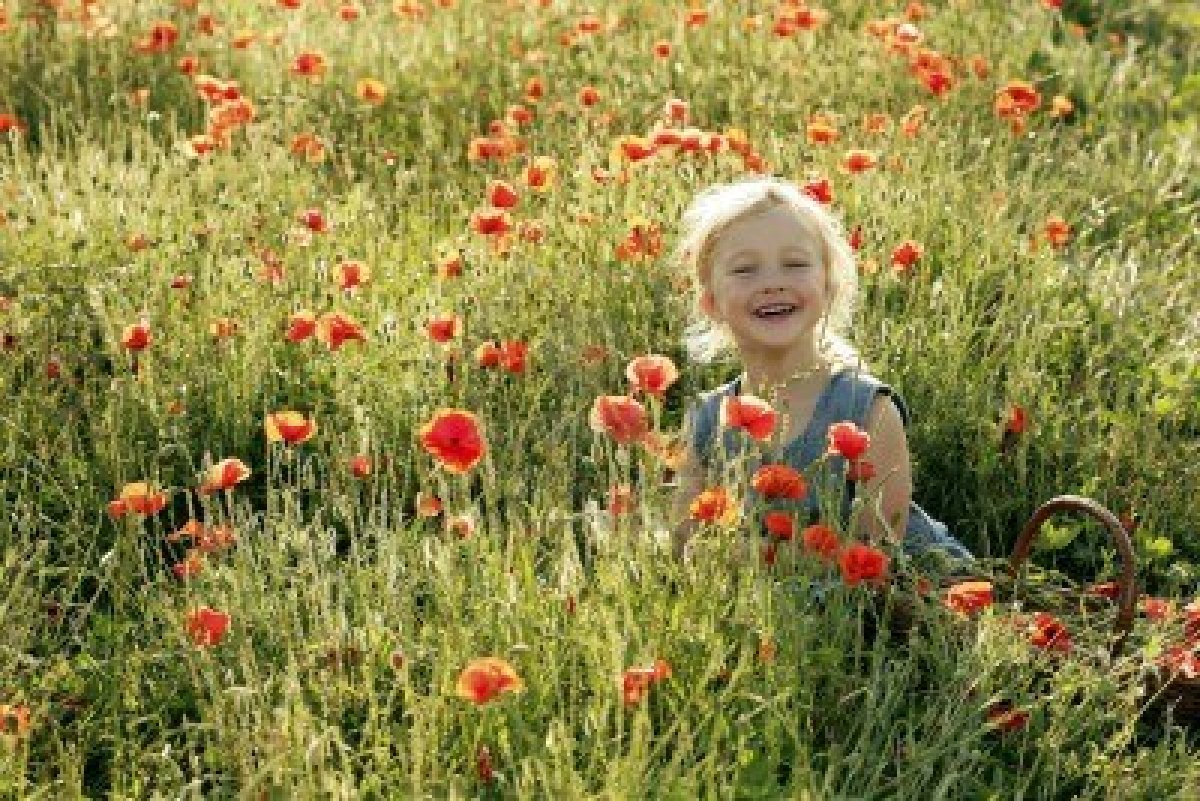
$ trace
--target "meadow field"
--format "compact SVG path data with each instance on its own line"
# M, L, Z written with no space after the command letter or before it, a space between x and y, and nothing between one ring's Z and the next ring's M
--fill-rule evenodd
M1155 690L1171 677L1200 678L1200 15L1189 0L744 0L344 0L0 0L0 798L1198 799L1200 734ZM883 581L862 582L800 531L764 543L760 558L730 564L732 541L761 535L760 507L738 517L692 509L705 523L694 554L672 558L668 513L684 415L697 394L738 374L736 362L695 363L684 346L693 286L675 258L680 213L701 188L759 173L794 179L842 220L857 254L861 298L851 336L871 370L908 400L916 500L982 558L972 578L993 580L989 590L951 592L948 564L894 553ZM1092 497L1119 516L1137 553L1138 615L1123 651L1112 653L1118 556L1103 526L1064 514L1043 527L1027 580L1010 581L1001 569L1023 524L1042 501L1067 493ZM904 607L917 624L889 635L892 611Z

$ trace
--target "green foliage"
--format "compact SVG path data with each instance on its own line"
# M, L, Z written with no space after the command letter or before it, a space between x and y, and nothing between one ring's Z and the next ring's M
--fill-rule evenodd
M29 708L29 732L0 738L0 795L18 797L1191 798L1200 793L1196 738L1147 705L1145 677L1179 631L1138 619L1138 649L1103 660L1113 612L1062 606L1080 643L1070 660L1035 651L1014 630L1015 596L968 622L915 595L917 634L890 640L875 596L787 546L774 573L702 549L690 564L672 562L663 545L670 498L663 464L641 448L615 447L588 425L594 398L628 391L628 359L659 352L680 366L680 381L648 407L655 431L675 433L695 395L738 374L737 363L689 364L682 338L692 300L671 255L681 211L700 188L748 172L735 153L665 156L631 166L612 154L618 136L649 132L670 96L689 101L690 123L712 133L740 129L776 175L831 178L838 215L863 231L859 307L851 337L874 372L908 399L916 499L981 556L1006 556L1031 509L1055 494L1082 493L1135 520L1140 577L1149 591L1188 600L1200 591L1200 331L1197 327L1197 17L1189 2L1066 0L1061 16L1037 0L928 3L921 44L960 59L951 93L934 99L900 56L864 31L869 20L904 13L853 0L828 2L829 23L791 37L775 36L770 4L714 4L707 24L687 27L681 5L636 0L596 5L604 32L579 35L584 3L492 3L362 4L362 20L342 22L334 4L89 4L10 3L0 41L0 109L26 128L0 135L0 569L0 706ZM1059 518L1043 527L1033 561L1084 584L1116 577L1116 554L1097 527ZM482 420L489 453L466 478L436 468L415 438L439 408L468 408ZM195 54L202 74L237 83L255 116L206 157L190 150L213 112L178 65ZM510 181L522 195L513 220L543 224L543 237L514 235L503 248L469 229L490 178ZM527 687L482 708L454 695L459 670L487 653L510 661ZM283 336L298 311L346 313L367 336L337 349ZM174 534L191 519L233 528L238 544L203 557L203 571L183 583L172 571L195 545ZM468 147L516 103L536 113L529 125L508 124L526 147L503 162L471 160ZM992 111L997 89L1016 78L1036 83L1042 103L1019 134ZM316 418L319 434L299 446L266 443L264 415L287 408ZM162 513L112 517L106 505L137 480L168 493ZM231 613L228 637L207 649L188 640L186 616L202 605ZM621 672L663 658L673 671L636 706L622 703ZM524 372L480 369L475 348L512 339L530 345ZM617 248L637 224L660 227L664 248L646 260L623 260ZM198 492L204 471L231 456L252 474L230 491ZM535 155L555 158L558 182L544 194L524 187L520 172ZM159 16L177 24L181 40L165 53L134 52ZM430 342L424 323L445 312L460 316L464 330L449 347ZM336 265L349 258L369 265L371 281L351 292L336 287ZM1003 735L988 720L1001 701L1030 714L1026 728ZM616 519L601 510L612 485L629 484L639 509ZM841 138L827 147L808 142L804 129L815 114L831 115ZM880 167L855 177L838 169L847 148L875 151ZM326 55L326 74L310 82L288 68L307 49ZM123 329L145 318L155 339L136 356L120 344ZM925 248L910 274L891 268L892 248L910 238ZM360 102L354 84L371 76L388 86L380 106ZM325 142L323 160L292 152L293 137L310 132ZM895 124L917 104L927 107L922 131L910 138ZM1067 243L1051 248L1044 226L1055 215L1071 226ZM879 111L894 120L887 133L867 134L860 120ZM443 499L443 517L418 515L418 492ZM332 229L312 234L297 216L315 207ZM461 255L462 278L436 277L448 253ZM1013 404L1029 414L1025 432L1003 431ZM478 778L480 746L492 754L495 782ZM547 81L542 101L522 97L532 76ZM896 558L897 585L914 584L913 567ZM578 105L584 84L600 90L598 107ZM368 455L370 476L354 477L348 460ZM446 525L456 515L475 522L465 538ZM1071 99L1070 113L1048 114L1055 94ZM233 337L213 336L220 318L237 322ZM977 54L991 67L983 78L964 65ZM212 12L217 34L201 35L199 14Z

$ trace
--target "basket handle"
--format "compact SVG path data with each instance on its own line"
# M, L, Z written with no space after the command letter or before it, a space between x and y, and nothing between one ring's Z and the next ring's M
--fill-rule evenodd
M1118 613L1114 628L1117 636L1112 648L1112 656L1118 656L1133 625L1137 595L1135 557L1128 533L1117 517L1109 510L1094 500L1086 497L1071 495L1062 495L1050 499L1037 508L1022 530L1014 546L1008 569L1010 577L1015 578L1020 567L1028 558L1035 538L1043 522L1058 511L1075 511L1087 514L1105 525L1121 559L1120 593Z

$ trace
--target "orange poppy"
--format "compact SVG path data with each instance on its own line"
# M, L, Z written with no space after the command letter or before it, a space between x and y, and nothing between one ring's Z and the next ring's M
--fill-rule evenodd
M799 500L804 498L807 493L807 486L803 476L796 470L787 464L768 464L760 467L755 473L752 479L752 488L766 499L778 499Z
M806 552L816 555L824 561L831 562L836 559L841 549L841 543L836 531L826 525L815 524L805 528L801 534L801 543Z
M204 494L210 493L218 490L228 490L245 480L251 475L251 470L238 458L226 458L209 468L206 472L199 491Z
M314 419L305 418L301 413L289 410L270 413L265 416L264 426L268 442L283 442L287 445L295 445L308 441L317 432L317 425Z
M650 354L636 357L629 362L626 369L626 375L631 383L631 392L641 391L662 398L666 391L678 380L678 371L670 357Z
M471 516L463 514L446 517L444 524L446 531L452 534L459 539L466 539L472 536L475 530L475 521Z
M231 622L231 618L229 614L204 606L188 614L185 624L186 632L195 645L199 647L210 647L219 644L228 632Z
M358 99L367 104L373 106L380 106L386 99L387 93L387 89L386 85L377 79L369 78L363 78L356 83L355 94Z
M167 497L165 492L154 490L148 482L134 482L125 484L120 493L119 497L108 504L108 510L111 516L115 518L120 517L127 513L133 513L145 516L154 515L166 507Z
M336 351L348 341L356 341L365 342L366 338L364 331L360 325L348 316L339 312L330 312L322 315L317 322L316 337L331 351Z
M428 494L424 492L419 492L416 499L416 512L419 517L434 517L441 513L443 505L440 499L433 495Z
M1169 600L1143 596L1139 602L1139 610L1145 615L1147 619L1158 622L1166 621L1172 619L1175 615L1176 610L1173 602Z
M672 674L671 668L665 660L660 659L655 661L654 665L647 667L634 667L625 670L622 675L621 682L623 702L628 706L633 706L638 704L644 699L649 688L652 684L669 678Z
M821 145L830 144L839 140L839 133L831 120L823 115L819 115L807 123L806 130L807 139L810 144Z
M185 581L201 573L206 565L202 553L195 549L189 549L187 552L183 561L173 564L171 569L174 575L181 581Z
M1041 103L1041 96L1032 83L1025 81L1013 80L1008 82L996 92L994 103L994 112L1003 119L1008 119L1024 117L1037 109Z
M943 602L946 607L963 615L970 615L993 604L993 586L991 582L985 581L967 581L955 584L946 590L943 597Z
M868 448L871 440L869 434L850 421L841 421L830 426L827 437L828 441L827 453L831 455L840 455L848 461L853 462L861 458Z
M882 551L860 543L854 543L840 552L839 565L844 582L849 586L855 586L863 582L874 583L882 583L887 577L889 558Z
M607 509L610 514L617 516L629 513L635 507L635 497L632 489L627 485L620 485L614 484L609 489L607 500Z
M316 233L326 233L329 229L329 224L322 211L315 208L309 208L298 213L298 219L305 228Z
M526 168L523 175L523 179L526 186L535 191L544 192L552 188L556 180L557 166L554 159L546 156L538 156Z
M239 325L237 321L228 317L223 317L215 320L209 325L210 333L214 338L218 340L231 338L237 334L239 329Z
M727 490L721 486L704 490L697 495L690 504L689 511L691 519L706 523L730 524L736 520L738 515L737 508Z
M832 204L833 198L832 185L828 178L822 177L809 180L801 186L804 193L816 201L825 205Z
M489 703L505 692L521 692L524 688L524 683L510 664L497 656L472 659L459 675L456 685L456 694L478 705Z
M859 459L851 462L847 467L845 474L846 480L854 482L863 482L868 481L875 477L877 473L876 467L873 463L863 459Z
M1047 240L1052 245L1056 247L1063 247L1069 242L1071 235L1071 229L1069 225L1062 217L1055 215L1050 215L1045 222L1043 228Z
M1017 709L1008 701L998 701L987 708L986 714L991 727L1001 732L1008 733L1020 730L1028 724L1030 715L1028 711Z
M764 441L770 437L775 428L777 417L775 410L766 401L751 395L727 396L722 401L720 412L721 425L728 428L739 428L745 430L748 435L757 441Z
M649 430L649 426L646 411L642 404L630 396L599 396L594 402L590 416L590 424L593 430L600 433L606 433L619 443L625 444L643 439Z
M31 722L30 708L24 704L0 704L0 736L14 737L18 738L27 736L30 730Z
M466 473L477 465L486 453L486 444L477 417L470 412L458 409L441 409L419 430L419 442L439 463L443 468L457 474Z
M475 358L477 363L480 367L485 369L492 368L499 366L501 353L500 349L494 341L489 340L480 344L475 351Z

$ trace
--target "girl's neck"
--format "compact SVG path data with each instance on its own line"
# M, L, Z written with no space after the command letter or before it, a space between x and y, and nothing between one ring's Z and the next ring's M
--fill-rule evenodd
M824 372L832 363L828 357L817 352L814 347L809 347L776 356L767 354L743 355L743 362L745 374L744 391L764 398L775 392L781 391L810 377Z

